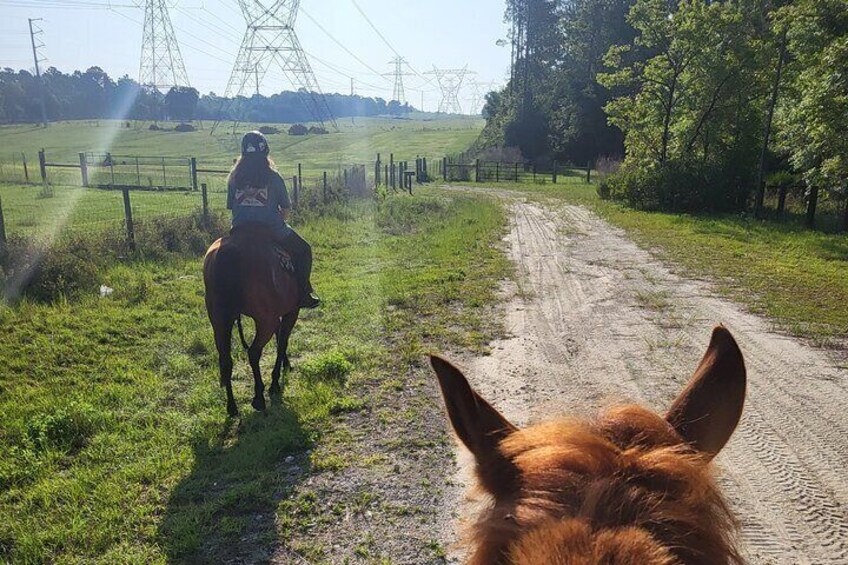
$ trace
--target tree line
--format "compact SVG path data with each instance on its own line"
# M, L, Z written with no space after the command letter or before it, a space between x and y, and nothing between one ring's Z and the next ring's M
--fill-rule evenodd
M115 80L99 67L95 66L86 70L64 73L51 66L42 75L46 111L48 120L107 119L156 120L160 119L189 120L237 119L258 122L290 122L312 121L311 115L301 100L302 93L286 91L269 96L259 95L238 98L231 104L225 104L226 100L212 93L200 95L196 89L188 87L178 87L164 93L142 86L126 75ZM41 120L40 98L42 93L36 76L28 71L5 68L0 71L0 123L37 122ZM326 94L326 100L335 117L389 115L399 115L413 110L410 106L393 101L356 95Z
M605 181L602 195L620 199L642 208L695 211L762 210L765 184L789 183L804 188L807 199L848 199L848 42L848 0L507 0L506 18L511 30L512 59L510 80L504 90L488 94L484 113L488 121L481 142L487 145L516 146L530 159L556 159L584 165L607 155L624 159L618 172ZM848 226L848 205L843 220Z

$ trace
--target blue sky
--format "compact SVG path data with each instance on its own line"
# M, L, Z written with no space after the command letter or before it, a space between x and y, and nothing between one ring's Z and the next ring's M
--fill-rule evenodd
M33 65L26 18L42 17L45 64L66 71L99 65L115 78L124 74L138 79L143 15L143 0L43 0L0 0L0 66L31 69ZM478 82L503 84L509 68L509 48L496 46L496 41L506 37L502 1L477 0L355 0L388 41L423 77L435 65L441 68L461 68L467 65ZM299 39L308 54L323 91L349 93L352 76L357 94L391 98L393 81L374 72L389 73L394 52L374 33L351 0L302 0L296 28ZM223 94L246 25L235 0L169 0L172 20L192 85L204 93L211 91ZM423 90L425 109L434 110L441 97L434 79L428 84L418 75L404 77L407 99L419 107ZM266 94L290 87L280 73L269 75L260 91ZM464 110L468 109L472 91L466 86L459 97ZM315 24L314 20L363 62L357 61Z

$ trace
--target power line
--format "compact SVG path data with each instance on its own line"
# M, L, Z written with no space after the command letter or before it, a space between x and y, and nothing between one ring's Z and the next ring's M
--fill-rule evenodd
M300 11L302 12L326 35L335 43L362 65L372 71L376 76L382 76L381 73L363 61L339 41L305 10L301 6Z
M33 22L41 21L41 18L33 19L28 19L31 42L36 75L40 93L39 99L41 109L43 126L47 129L47 119L45 103L45 95L43 83L41 77L39 66L39 62L47 59L40 59L38 53L38 49L43 48L45 44L39 39L36 44L36 37L44 32L37 26L33 28Z

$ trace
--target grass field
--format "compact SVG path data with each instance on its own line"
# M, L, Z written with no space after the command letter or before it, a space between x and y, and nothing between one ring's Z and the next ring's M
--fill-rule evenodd
M22 184L23 173L20 152L28 154L30 178L38 176L37 149L44 147L50 160L78 163L78 151L111 151L115 154L159 155L168 157L197 156L201 166L227 168L239 151L240 135L232 136L223 127L210 136L209 130L187 133L167 132L121 128L121 121L79 122L52 124L47 130L30 126L0 126L0 179L19 181L0 183L0 195L8 235L30 235L59 234L63 232L90 233L105 227L112 227L123 221L123 205L121 192L81 188L78 169L50 169L49 174L53 182L52 197L44 197L40 186ZM286 178L296 174L297 163L302 163L306 189L316 190L319 175L323 170L336 171L341 165L366 164L369 176L373 174L371 167L378 151L386 163L391 151L397 159L415 159L417 154L431 157L432 168L436 167L435 158L462 150L472 143L482 127L482 121L474 119L410 120L383 118L366 118L341 123L339 133L293 137L285 133L268 136L273 158ZM183 214L201 207L200 193L132 191L133 218L140 221L153 216ZM199 174L199 182L208 184L210 189L210 209L224 210L225 175ZM243 124L240 131L246 131L258 124Z
M478 347L487 340L483 309L495 300L493 281L504 277L509 267L498 247L506 218L494 202L425 190L414 197L395 195L380 204L360 202L299 227L316 249L315 283L326 302L322 309L304 314L292 337L294 371L282 402L257 415L248 405L252 383L243 353L237 361L236 396L244 415L240 421L227 419L204 305L199 258L175 257L155 264L136 261L112 266L103 275L103 282L116 289L111 298L92 297L49 305L26 303L0 309L0 513L0 562L111 563L209 562L243 554L247 545L289 540L292 532L321 515L306 502L295 508L286 495L294 486L278 465L290 453L315 473L339 465L321 450L303 451L318 444L333 415L362 409L376 400L367 396L362 383L388 379L402 388L400 368L419 363L426 348Z
M588 185L573 176L564 183L555 185L499 185L527 192L538 197L549 198L589 207L611 223L625 229L637 242L677 265L686 276L703 277L717 282L720 291L775 320L779 327L794 334L810 338L822 345L834 345L848 337L848 244L848 234L828 234L804 229L800 219L785 222L759 221L745 215L699 216L638 211L597 198L596 185Z
M126 128L121 121L100 120L54 123L47 129L30 126L0 126L0 177L20 181L23 177L21 152L27 155L31 179L38 176L37 151L43 147L50 162L79 163L78 153L89 151L128 155L180 157L196 157L201 167L228 168L239 153L242 134L263 124L241 124L236 135L224 124L210 136L211 123L204 123L204 129L195 132L151 131L145 126ZM281 129L281 133L268 136L273 158L284 176L290 177L296 174L297 163L303 163L304 177L316 177L324 170L333 171L344 165L372 165L378 152L386 163L391 152L397 160L414 160L417 154L433 159L466 149L478 136L484 122L476 118L426 119L414 120L387 118L358 118L353 122L344 119L339 122L340 131L325 135L289 136L287 124L273 124ZM79 185L79 172L75 170L64 171L51 169L48 174L58 181L75 185Z

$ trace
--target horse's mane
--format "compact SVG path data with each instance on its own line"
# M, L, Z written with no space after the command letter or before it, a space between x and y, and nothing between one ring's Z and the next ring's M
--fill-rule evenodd
M743 563L731 539L737 525L712 477L708 456L692 449L666 420L638 406L625 406L608 411L592 422L565 420L546 423L509 433L499 444L503 468L481 480L490 493L512 493L505 498L499 495L470 531L472 545L478 549L469 562L476 565L504 563L588 564L593 563L656 565L686 564L711 565Z

